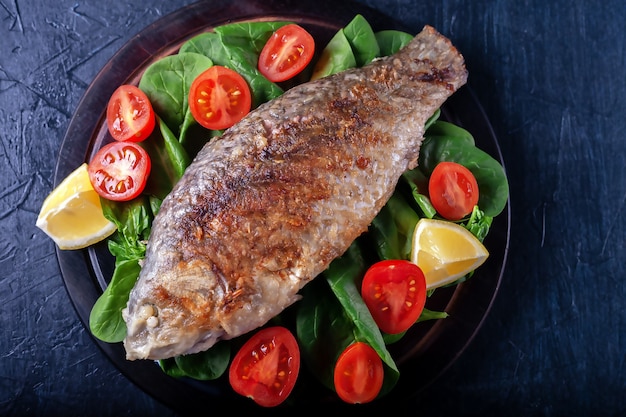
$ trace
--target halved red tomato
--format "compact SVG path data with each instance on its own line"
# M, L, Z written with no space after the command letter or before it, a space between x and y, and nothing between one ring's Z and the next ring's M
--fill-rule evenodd
M478 203L479 197L479 188L475 177L471 171L463 165L453 162L439 162L435 167L430 177L428 186L430 199L433 206L438 213L446 219L454 221L462 219L473 211L474 206Z
M370 402L376 398L381 390L384 378L384 371L382 361L377 352L369 345L363 342L355 342L347 347L340 355L335 366L334 373L334 383L335 389L339 397L345 402L352 404L362 404Z
M258 62L258 68L261 73L272 82L279 82L287 80L293 77L302 71L312 60L315 50L315 42L311 34L299 25L295 24L288 24L277 29L268 40L261 52Z
M131 142L113 142L102 147L94 156L88 165L88 174L95 191L103 198L116 201L128 201L139 195L145 188L151 168L151 161L147 152L138 144Z
M110 133L115 140L120 141L128 141L139 142L145 140L153 132L155 125L155 114L149 99L144 92L134 85L122 85L115 90L108 103L107 110L107 126Z
M300 351L296 339L286 327L276 326L262 329L255 334L242 346L233 359L229 371L229 381L234 391L253 400L261 406L272 407L281 404L290 394L295 385L299 373L300 363Z
M394 334L400 333L406 330L414 324L422 313L426 300L426 282L424 274L420 267L413 263L405 260L385 260L373 264L366 272L363 279L361 291L363 299L379 328L385 333Z
M250 111L252 98L248 84L243 77L231 69L221 66L212 66L197 77L190 86L189 101L190 110L195 120L207 129L218 130L229 128L240 120Z

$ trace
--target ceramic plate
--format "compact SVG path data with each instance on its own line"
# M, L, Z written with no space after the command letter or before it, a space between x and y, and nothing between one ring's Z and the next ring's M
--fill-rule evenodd
M70 123L60 152L55 178L55 186L81 163L87 161L106 139L105 107L110 95L117 86L124 83L137 83L143 71L155 60L175 52L182 43L193 36L223 24L240 21L285 20L296 22L309 29L321 49L339 28L343 27L358 13L362 14L375 30L390 29L408 30L384 15L358 4L325 0L309 1L246 0L242 1L215 1L192 4L160 19L140 32L121 48L98 74L82 98ZM415 395L449 367L463 351L481 325L497 293L508 251L510 211L508 205L504 212L496 218L485 244L491 256L471 279L455 287L437 290L426 307L448 311L448 319L421 323L409 332L402 341L390 348L401 372L400 380L390 395L367 406L371 408L389 405ZM252 402L233 393L226 381L203 382L167 377L153 361L126 361L122 344L108 344L94 339L105 355L131 380L147 393L181 413L224 405L230 410L242 410L256 407ZM57 251L65 285L77 312L87 329L90 310L110 279L113 269L113 260L104 243L79 251ZM477 146L502 162L500 150L488 119L469 88L464 86L442 107L442 117L465 128L475 136ZM302 371L302 376L288 404L282 404L281 409L302 409L324 404L335 410L346 406Z

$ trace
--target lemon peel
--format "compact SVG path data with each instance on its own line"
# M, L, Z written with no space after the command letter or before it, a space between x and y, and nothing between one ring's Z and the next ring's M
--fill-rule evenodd
M65 178L46 198L43 203L35 225L46 233L56 243L60 249L67 250L81 249L103 240L115 232L117 226L103 216L99 197L90 182L86 163L83 163Z
M413 238L411 261L420 266L425 276L428 290L449 284L459 279L479 267L487 260L489 253L483 244L469 231L458 224L441 220L424 218L419 220L415 227Z

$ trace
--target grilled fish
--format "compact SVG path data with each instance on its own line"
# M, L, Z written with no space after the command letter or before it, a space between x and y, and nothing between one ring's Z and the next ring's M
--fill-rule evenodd
M330 76L292 88L276 99L259 107L217 139L206 144L163 203L154 221L141 272L123 315L128 328L124 343L127 359L160 359L207 350L219 340L233 338L261 326L299 299L298 291L319 274L364 231L389 198L403 172L416 166L425 123L447 98L467 81L467 73L463 58L450 41L427 25L409 44L395 55L377 60L365 67Z

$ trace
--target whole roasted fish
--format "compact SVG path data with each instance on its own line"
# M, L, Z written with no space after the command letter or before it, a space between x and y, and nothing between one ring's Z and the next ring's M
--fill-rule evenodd
M218 139L206 144L163 204L154 221L141 273L123 313L129 331L124 343L128 359L159 359L206 350L220 340L233 338L261 326L299 298L298 291L324 270L364 231L391 195L402 172L416 166L425 122L468 78L463 58L450 41L427 25L406 47L393 56L377 60L364 68L350 70L293 88L277 99L259 107Z

